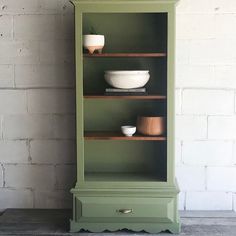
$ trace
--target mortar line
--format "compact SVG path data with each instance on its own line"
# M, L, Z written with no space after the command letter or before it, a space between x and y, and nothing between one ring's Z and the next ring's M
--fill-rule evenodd
M235 115L236 113L236 90L234 90L233 104L234 108L233 109L233 115Z
M232 199L232 209L234 212L234 193L232 191L231 195ZM235 208L235 210L236 210L236 209Z
M4 127L4 118L2 114L1 119L1 138L3 141L4 137L3 131Z
M204 184L205 182L205 191L207 191L207 182L208 184L207 175L207 171L208 167L206 165L204 169L204 176L205 174L204 178L205 176L204 180L205 178Z
M15 19L16 15L13 15L12 20L12 35L14 41L15 39Z
M31 140L29 139L26 140L28 151L28 160L31 165L32 163L32 159L30 150L31 148Z
M6 186L5 172L5 168L4 164L1 164L2 168L3 180L3 188L7 187Z
M209 114L207 117L207 127L206 140L209 140Z
M186 204L187 206L187 191L185 191L184 194L184 208L185 212L187 208Z
M183 143L184 145L183 141L182 139L180 145L181 143L181 151L180 149L181 154L179 155L181 155L181 159L179 160L181 160L181 164L184 164L183 159Z

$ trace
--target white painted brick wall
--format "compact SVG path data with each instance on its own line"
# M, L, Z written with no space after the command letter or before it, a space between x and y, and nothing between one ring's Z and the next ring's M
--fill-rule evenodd
M181 210L185 210L185 204L186 206L185 202L186 198L186 193L184 192L180 192L178 196L178 209Z
M233 210L232 207L232 193L222 192L192 192L188 191L186 195L186 210L203 210L201 209L208 210Z
M55 15L46 15L43 17L40 15L16 15L18 16L14 16L14 36L16 40L42 40L58 39L58 35L60 35L60 29L56 27L56 20L57 20Z
M3 165L0 165L0 188L4 186L4 170Z
M0 209L11 208L67 208L72 206L72 196L68 190L75 180L75 108L74 94L75 78L74 55L74 9L71 3L67 0L0 0Z
M234 143L233 148L233 164L236 165L236 143Z
M191 115L189 116L181 115L177 115L176 118L176 138L179 139L203 139L207 137L207 118L204 116L195 116Z
M215 0L214 2L215 6L214 6L217 13L235 13L236 11L236 2L232 0L230 1L225 2L224 0Z
M32 190L28 189L24 189L6 188L0 188L0 209L13 208L33 208L33 194Z
M71 193L67 190L58 190L54 191L36 191L35 194L35 207L38 208L50 208L54 209L67 208L72 208L72 197Z
M53 128L52 126L53 124L51 115L38 115L26 114L20 115L22 114L18 114L16 115L6 115L4 116L3 125L3 137L7 139L13 139L46 138L53 138Z
M53 118L53 137L59 139L74 139L75 137L75 115L55 115Z
M27 111L27 106L26 91L24 90L1 90L0 93L0 113L3 114L25 114Z
M75 145L74 141L70 140L32 140L30 143L30 154L32 161L32 163L41 164L63 164L74 163L75 161ZM0 146L1 148L1 143Z
M183 91L183 95L182 110L183 114L210 115L232 115L234 112L234 91L216 90L204 90L188 89Z
M175 161L176 165L181 165L182 163L182 141L176 140L175 145Z
M8 15L1 15L0 26L0 39L3 40L3 39L8 40L12 40L13 36L13 17Z
M63 88L67 87L69 88L73 88L75 83L75 70L73 65L63 64L65 65L15 65L15 84L17 88ZM5 86L11 82L11 72L10 68L3 68L4 70L2 76L0 73L0 85ZM8 75L8 83L2 78Z
M179 35L178 39L205 39L209 38L210 39L214 37L214 32L215 34L214 27L214 15L212 14L192 14L191 16L191 20L189 20L189 15L185 14L181 14L177 17L176 22L177 20L177 25L182 26L177 29L179 29L178 33Z
M27 141L25 140L1 140L0 143L0 151L1 163L12 163L16 164L21 163L28 163L29 159L29 145Z
M216 87L213 85L217 84L214 78L214 66L210 65L199 65L179 64L179 61L176 70L176 84L177 88L204 88L211 87L209 88Z
M76 170L74 165L56 165L56 189L65 189L69 191L72 187L74 187L76 179Z
M177 11L179 13L192 13L190 14L197 13L201 14L208 13L213 13L214 9L214 6L213 1L209 0L210 1L200 0L196 1L198 2L191 0L182 0L184 1L179 1Z
M184 164L194 166L230 166L232 163L232 161L233 143L229 141L222 142L224 141L212 141L206 140L208 141L184 141L182 145L182 160Z
M175 97L175 110L176 114L181 114L182 108L182 90L180 89L178 89L174 92L176 92Z
M208 138L211 139L222 139L235 140L236 138L236 115L232 116L210 116L208 119Z
M236 166L231 166L233 167L207 167L207 189L213 191L221 191L236 192Z
M32 90L28 90L27 97L28 95L28 111L31 113L42 113L46 114L51 113L75 113L75 109L74 104L75 98L73 90L69 89L70 90L50 90L38 89L34 89ZM0 104L0 109L1 107L1 102ZM1 95L0 93L0 97L1 99Z
M8 87L10 88L14 86L14 66L12 65L0 65L0 88L8 88Z
M236 194L233 194L233 210L236 211Z
M176 111L177 116L176 123L176 153L177 177L180 183L181 192L180 203L180 209L193 210L236 210L236 199L235 195L236 177L236 102L235 97L236 91L236 33L232 30L236 21L236 1L212 0L207 1L203 0L182 0L178 2L177 11L177 21L176 25L177 47L176 74ZM179 100L179 94L183 95Z
M39 63L39 57L38 53L39 49L39 43L35 41L0 41L0 64L4 65L7 64L32 64Z
M35 188L45 190L50 190L54 188L55 181L54 170L54 166L50 165L30 165L32 164L18 165L7 164L4 166L5 170L5 185L6 187L15 188Z
M179 181L180 188L182 191L186 190L203 191L206 187L206 172L205 167L199 167L183 165L184 166L177 166L176 169L176 175Z
M0 0L0 208L13 207L60 208L71 207L71 196L68 190L75 179L75 140L74 90L75 80L74 57L74 38L73 5L67 0ZM236 210L236 113L236 34L234 28L236 21L236 0L180 0L177 7L176 80L176 155L177 177L182 191L179 197L179 208L190 210Z

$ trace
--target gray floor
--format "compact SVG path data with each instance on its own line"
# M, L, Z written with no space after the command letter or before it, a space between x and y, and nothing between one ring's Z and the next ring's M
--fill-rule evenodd
M113 233L97 233L95 234L86 232L82 232L74 234L68 232L69 228L69 224L68 224L71 213L69 210L33 210L7 209L0 217L0 235L59 235L67 235L93 236L95 235L102 236L114 236L123 235L150 236L153 234L139 233L134 233L126 231L121 231ZM236 213L232 212L181 212L182 231L180 235L197 236L236 236ZM167 235L171 236L172 234L162 233L161 236Z

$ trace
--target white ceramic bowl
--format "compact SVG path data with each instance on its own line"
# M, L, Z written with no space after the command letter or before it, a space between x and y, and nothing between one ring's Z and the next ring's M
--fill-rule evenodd
M136 127L134 126L121 126L121 130L124 135L129 137L133 136L133 135L136 131Z
M149 81L150 75L148 70L141 70L133 71L135 70L124 71L119 70L115 71L105 71L105 75L104 75L106 82L110 85L115 88L126 89L140 88L146 85L147 82Z

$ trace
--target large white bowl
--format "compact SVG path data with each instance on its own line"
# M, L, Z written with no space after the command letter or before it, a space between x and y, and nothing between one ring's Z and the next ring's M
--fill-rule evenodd
M126 71L116 70L118 71L105 71L105 79L108 84L115 88L125 89L129 89L138 88L145 86L148 81L149 81L150 75L148 70L140 70L136 71L132 70Z

